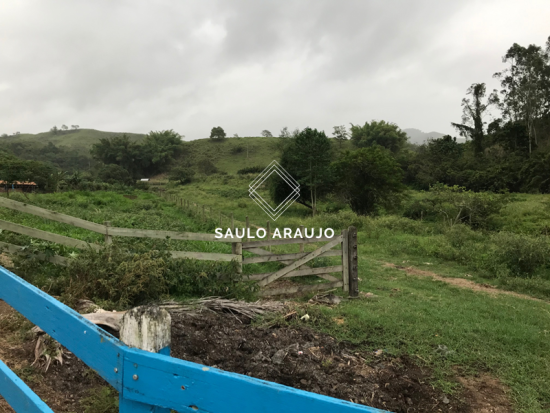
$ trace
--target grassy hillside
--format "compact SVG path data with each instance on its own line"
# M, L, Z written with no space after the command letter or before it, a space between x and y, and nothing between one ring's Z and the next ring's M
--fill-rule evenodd
M121 136L124 132L107 132L91 129L80 129L76 130L61 131L56 134L50 132L46 132L35 134L23 134L1 138L0 143L4 142L9 143L15 142L30 143L36 143L42 145L46 144L50 142L57 146L65 147L68 149L72 149L83 155L88 155L90 149L93 144L98 142L102 138L111 138L117 136ZM141 140L145 135L141 134L125 133L133 140Z
M187 152L178 162L182 163L189 159L194 165L205 159L212 161L221 172L225 172L229 174L234 174L241 169L252 166L267 166L272 160L279 160L284 139L276 137L267 138L261 137L243 137L239 138L228 138L220 142L209 139L202 139L186 142ZM351 148L351 144L349 141L343 143L341 147L337 144L334 146L336 150Z

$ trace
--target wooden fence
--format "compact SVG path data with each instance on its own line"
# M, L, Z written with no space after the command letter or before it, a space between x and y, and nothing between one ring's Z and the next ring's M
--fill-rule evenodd
M271 238L271 224L268 220L264 228L250 223L248 215L242 223L245 230L245 235L242 244L236 242L233 246L235 254L240 254L244 251L260 256L243 258L242 264L278 261L288 266L275 273L269 273L248 275L249 279L259 281L260 286L265 286L280 278L315 275L330 282L329 283L273 288L260 292L263 296L327 290L340 287L354 297L359 295L358 282L357 231L354 226L342 231L340 241L330 247L324 246L312 253L304 254L304 245L311 243L333 241L337 238L292 238L275 240ZM155 188L158 195L191 213L202 221L211 220L219 223L219 227L223 227L224 222L233 230L239 221L235 220L233 213L227 214L220 211L215 211L211 208L166 192L163 187ZM325 267L310 268L305 264L312 259L330 256L341 256L341 265ZM300 253L294 254L271 254L271 246L284 244L300 244ZM267 240L251 241L247 239L246 235L251 227L266 229ZM331 250L330 248L340 245L340 250ZM302 225L300 233L304 235L304 229ZM269 247L269 251L262 248ZM295 264L299 258L299 263Z
M380 413L380 410L300 390L170 357L170 347L149 349L158 353L131 348L57 300L0 266L0 298L60 343L101 376L119 392L119 412L124 413L144 413L148 412L167 413L172 409L178 412L221 413L269 413L290 412L313 413L320 412L343 413ZM0 395L19 413L52 413L51 409L5 364L0 359Z
M296 238L272 239L268 222L266 228L267 239L259 241L251 241L244 238L233 238L229 241L223 238L218 238L213 234L152 230L111 227L110 222L99 224L31 205L0 197L0 206L95 232L104 235L105 244L111 244L113 236L154 238L165 239L221 242L232 243L232 253L215 253L184 251L171 251L172 257L219 261L237 261L238 271L242 272L242 265L269 262L279 262L286 266L276 272L246 275L249 280L256 280L261 287L265 287L283 278L306 276L313 275L327 281L320 284L287 286L261 289L260 295L275 295L327 290L337 288L341 288L352 296L358 296L357 257L357 233L355 228L351 227L334 237L308 238L304 236ZM95 244L5 221L0 219L0 229L9 231L79 249L90 248L100 250L104 245ZM341 262L337 265L312 268L306 264L319 257L339 257ZM277 254L262 248L289 244L299 244L300 252L296 253ZM0 247L12 253L23 253L23 247L0 242ZM38 254L36 258L45 259L64 266L66 258L57 256L49 257ZM327 243L311 252L305 252L305 245L320 242ZM195 208L194 204L182 199L174 198L175 203L190 208ZM243 251L254 256L243 257ZM231 229L236 223L231 216ZM248 217L245 226L249 229ZM303 226L300 234L305 234ZM220 225L223 218L220 213ZM206 207L202 206L203 215Z

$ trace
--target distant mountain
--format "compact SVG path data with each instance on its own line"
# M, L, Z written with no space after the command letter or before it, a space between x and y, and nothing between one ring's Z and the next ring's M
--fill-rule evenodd
M421 145L422 144L429 139L438 139L446 135L438 132L431 132L425 133L420 130L412 128L402 129L409 137L409 142L415 144Z

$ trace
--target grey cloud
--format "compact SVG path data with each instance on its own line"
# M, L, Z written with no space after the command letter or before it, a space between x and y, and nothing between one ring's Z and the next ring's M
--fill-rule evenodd
M479 1L445 2L432 0L406 1L254 1L250 0L185 2L136 0L132 1L27 0L2 3L0 26L0 133L18 131L38 132L46 130L54 124L71 123L100 129L138 132L171 127L190 138L205 137L213 125L222 125L231 134L254 135L266 128L274 132L286 125L291 128L309 125L331 131L333 125L363 122L375 118L396 121L400 126L452 132L448 123L460 117L460 102L468 85L475 81L491 81L491 74L500 68L500 58L509 43L477 44L474 37L461 44L460 37L479 30L480 18L492 18L490 6L479 10ZM542 43L550 33L543 33L541 16L550 9L549 2L533 0L532 16L517 17L512 0L490 3L500 6L500 18L518 19L518 24L479 33L489 39L510 36L510 30L517 30L518 42L528 37L531 43Z

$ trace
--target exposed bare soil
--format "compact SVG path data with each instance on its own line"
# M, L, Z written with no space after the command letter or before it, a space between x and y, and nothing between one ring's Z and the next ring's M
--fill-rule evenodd
M204 312L196 315L185 313L173 314L172 335L172 356L274 382L395 412L486 412L507 413L512 411L505 387L497 380L489 376L457 379L464 385L464 391L459 395L451 396L434 389L429 383L431 375L429 370L418 365L410 358L373 357L359 351L352 344L339 342L327 335L318 333L305 327L276 326L271 328L262 328L250 324L246 319L227 314ZM56 412L82 412L79 400L88 395L90 390L105 383L71 353L62 366L54 362L46 373L29 367L34 359L32 341L14 341L14 332L2 331L2 319L15 316L15 312L0 300L0 358L26 380L28 385ZM0 413L12 411L0 397Z
M391 263L384 263L383 266L385 267L398 269L404 271L409 275L429 277L435 280L440 281L462 288L470 289L471 291L482 292L495 296L496 295L507 295L539 302L546 302L546 301L523 294L510 291L502 290L488 284L480 284L463 278L443 277L433 272L418 269L411 266L407 267L398 265Z

